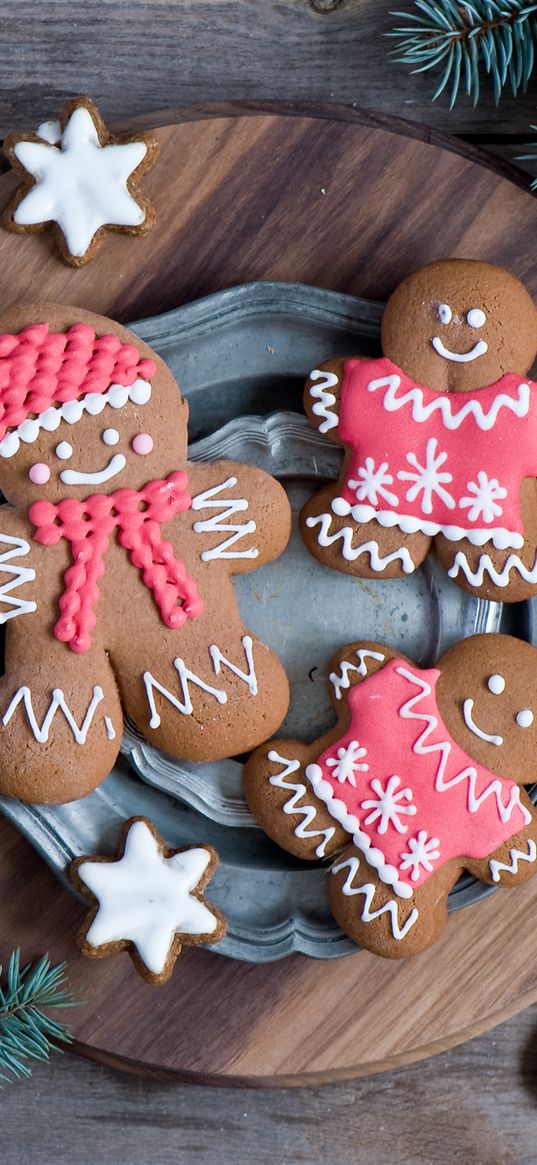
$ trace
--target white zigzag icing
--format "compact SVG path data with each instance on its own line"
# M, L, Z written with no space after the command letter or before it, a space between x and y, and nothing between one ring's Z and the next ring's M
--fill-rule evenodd
M37 722L32 702L31 691L28 686L21 686L13 697L2 719L3 727L7 726L19 704L23 702L29 724L35 738L40 744L48 741L50 728L58 709L62 711L73 733L76 743L81 745L85 744L88 732L91 725L96 708L105 697L101 686L94 686L92 698L81 726L77 724L65 700L64 692L60 689L54 689L52 693L52 699L41 726Z
M329 674L329 679L334 689L336 699L341 699L342 695L342 690L347 690L350 686L349 673L356 672L364 678L367 674L367 666L365 662L365 658L372 658L378 661L382 662L386 659L384 654L366 649L360 649L355 653L360 663L357 665L348 661L341 661L340 666L340 675L334 672Z
M396 374L373 380L368 384L368 391L373 392L380 388L386 388L383 404L385 409L390 412L396 411L410 403L412 407L412 419L419 423L427 422L435 411L440 412L445 427L450 430L456 430L468 416L473 416L481 430L488 431L492 429L503 406L520 418L527 416L530 399L530 389L527 383L520 383L517 390L517 401L505 393L499 393L486 414L480 402L474 399L466 402L454 412L453 406L455 399L444 394L424 405L423 401L423 391L419 386L415 386L400 397L395 396L402 379Z
M312 406L312 412L317 416L325 418L318 427L321 433L325 433L338 426L338 415L330 411L332 406L336 404L336 395L326 390L338 385L338 378L336 374L316 369L310 373L310 380L322 380L317 384L309 388L310 396L319 401Z
M314 517L307 517L306 524L310 529L320 524L321 528L318 537L318 544L327 548L339 539L343 540L342 555L347 561L354 561L363 553L369 553L371 569L380 573L392 562L400 558L404 573L412 573L415 567L407 547L401 547L383 557L379 555L379 547L378 542L371 540L356 547L352 546L354 530L348 526L343 527L333 534L328 533L333 520L331 514L324 513Z
M273 786L292 792L292 796L283 804L283 811L287 814L301 814L304 820L295 827L295 835L304 839L312 837L321 836L323 839L316 848L315 852L318 857L325 857L326 846L335 833L335 826L330 826L322 830L308 828L317 816L317 811L313 806L307 805L300 806L296 804L306 792L306 787L303 783L286 782L286 778L300 768L300 762L282 757L275 750L271 750L267 755L269 762L282 764L285 770L270 777L269 781Z
M415 706L424 698L431 694L431 685L402 666L398 666L395 670L408 681L421 689L401 706L399 714L403 719L422 720L426 725L413 747L415 754L422 755L438 752L440 756L435 782L435 791L443 792L464 781L468 781L468 809L471 814L477 812L486 799L492 796L496 799L497 812L503 823L510 820L514 809L518 807L524 816L526 825L531 821L531 814L520 801L520 792L517 786L512 787L507 805L501 801L502 783L499 778L494 778L480 795L476 796L477 770L472 765L468 766L452 777L445 779L445 772L452 748L451 743L447 741L429 744L425 743L438 726L438 718L432 714L414 711Z
M0 626L10 619L23 614L33 612L38 608L36 602L13 596L12 592L18 587L35 580L35 570L27 567L12 565L6 565L14 558L29 554L30 546L26 540L0 533L0 542L8 545L9 549L0 554L0 572L13 576L0 587L0 602L6 604L11 608L6 611L0 610Z
M536 859L537 855L537 848L533 839L528 839L528 851L525 853L513 847L510 851L510 863L505 863L492 858L489 863L490 871L494 882L500 882L500 870L515 874L519 871L518 870L519 861L524 861L532 864Z
M519 556L515 554L509 555L500 572L496 568L488 554L482 555L479 560L476 571L473 571L464 552L458 551L455 557L454 563L448 571L449 577L456 578L461 569L471 586L482 586L485 572L489 575L492 581L496 586L503 587L507 586L509 582L509 575L511 570L516 570L527 583L537 583L537 556L533 567L529 570L522 562Z
M244 499L227 499L215 498L222 490L233 487L237 484L237 478L232 476L223 482L202 492L192 499L191 508L196 511L206 509L219 509L219 513L213 514L210 518L195 522L192 529L197 533L224 533L230 535L225 540L209 550L202 551L201 557L204 562L217 558L227 559L236 558L254 559L258 557L259 549L255 547L244 550L229 550L239 540L256 530L256 522L252 519L239 524L228 522L236 513L248 510L248 501Z
M367 883L354 887L353 882L360 864L359 859L353 855L332 867L332 875L336 874L344 868L349 866L349 872L345 882L341 888L342 893L347 896L363 894L365 899L361 916L361 921L370 923L384 914L389 914L390 918L392 934L397 941L404 939L419 917L419 910L415 906L401 928L399 924L398 915L398 905L394 899L390 899L378 909L371 911L371 905L374 897L376 886L372 883Z

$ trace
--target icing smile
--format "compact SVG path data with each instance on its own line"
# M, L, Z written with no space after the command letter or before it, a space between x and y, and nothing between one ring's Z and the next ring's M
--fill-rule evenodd
M503 736L488 733L479 728L473 719L472 713L474 705L474 699L468 698L464 700L463 709L463 715L466 726L479 738L489 743L499 746L503 744Z
M120 473L125 467L126 463L126 459L124 455L119 453L114 455L103 469L93 472L81 472L74 470L67 469L62 471L59 476L62 481L68 485L97 485L105 483Z
M485 341L479 340L469 352L465 353L454 352L445 347L440 337L434 336L432 339L432 344L437 354L446 359L455 362L464 363L472 361L484 354L488 351L488 346Z

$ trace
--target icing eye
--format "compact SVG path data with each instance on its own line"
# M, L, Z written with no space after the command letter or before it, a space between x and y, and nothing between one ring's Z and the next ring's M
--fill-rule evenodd
M109 446L116 445L119 441L120 438L119 433L116 429L112 428L107 428L102 435L102 439L105 444Z
M471 308L467 314L467 322L470 327L478 329L484 325L486 321L486 316L484 311L479 308Z
M441 323L445 325L450 323L452 319L452 310L448 304L442 303L438 305L437 312L438 318Z
M73 448L70 443L66 441L62 441L57 445L55 450L57 457L63 460L67 460L71 457L73 452Z
M147 455L152 451L154 444L153 439L148 433L142 433L135 436L132 442L132 447L134 452L140 455Z
M494 674L489 677L487 684L489 691L494 694L497 695L501 694L505 688L505 681L502 675L498 674Z
M522 728L529 728L533 723L534 719L534 715L531 709L525 708L519 711L516 716L516 723Z
M39 485L44 484L50 479L51 473L49 466L44 463L36 463L29 469L29 477L32 483Z

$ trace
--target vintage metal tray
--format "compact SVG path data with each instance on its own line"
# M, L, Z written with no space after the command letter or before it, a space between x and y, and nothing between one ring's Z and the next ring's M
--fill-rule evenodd
M191 457L196 459L235 458L255 464L280 478L287 489L295 517L290 545L278 561L236 580L237 597L246 623L281 656L291 678L291 705L281 733L314 738L333 722L326 687L326 670L331 653L347 641L364 636L391 643L427 665L459 637L502 628L529 639L532 634L531 604L507 608L473 599L452 584L432 559L411 578L391 582L356 580L324 569L306 552L297 529L297 513L309 493L337 473L341 453L310 427L300 412L303 377L319 360L337 354L377 351L381 305L300 285L260 283L241 286L133 326L134 330L158 350L172 368L190 404ZM29 806L0 797L0 809L20 828L64 882L70 858L86 852L113 852L120 822L132 814L149 815L172 846L199 841L213 842L222 859L211 887L211 897L229 918L228 936L214 949L225 955L262 963L297 950L319 958L349 954L357 949L335 926L326 902L326 873L322 866L298 862L273 845L256 826L242 798L240 760L196 765L172 761L129 729L125 733L120 761L100 788L83 800L63 807ZM490 891L466 874L450 894L450 910L473 902Z

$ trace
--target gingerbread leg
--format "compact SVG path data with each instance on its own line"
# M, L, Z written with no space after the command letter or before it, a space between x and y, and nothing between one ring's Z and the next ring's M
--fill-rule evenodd
M359 946L384 957L399 958L419 953L434 943L444 928L447 918L447 897L461 870L461 863L451 862L441 867L407 899L398 896L390 886L380 881L376 870L371 867L354 845L350 845L336 859L332 867L329 885L329 900L331 909L338 924Z
M305 774L306 767L318 757L319 741L314 745L306 745L295 740L276 740L264 744L248 761L244 774L244 793L250 809L263 830L281 847L295 856L307 860L325 858L336 852L349 841L348 833L330 816L325 805L315 794Z
M201 618L191 621L178 631L169 630L155 618L151 635L131 640L127 637L117 641L111 651L112 664L119 678L123 705L126 713L151 744L175 757L205 762L250 751L279 727L287 711L289 692L286 674L278 658L243 626L235 613L223 615L208 609ZM224 597L222 611L229 611ZM229 579L221 585L231 587Z
M434 549L440 561L450 576L462 588L489 600L507 602L523 601L537 594L537 482L533 479L527 479L522 482L521 495L521 509L524 532L524 545L518 549L509 548L498 551L491 542L477 547L467 540L453 542L438 534L434 541Z
M83 797L90 792L107 776L117 757L123 729L123 720L115 678L104 652L95 646L87 654L75 655L62 643L52 640L47 644L47 650L36 663L36 645L17 636L14 629L9 642L9 658L6 662L6 673L0 683L0 792L34 803L59 803ZM24 783L20 774L21 756L24 764Z
M388 528L382 527L374 520L362 524L358 523L349 515L340 515L337 511L333 484L313 496L303 508L300 519L302 535L309 550L321 562L336 570L364 578L398 578L412 573L426 557L432 540L421 533L405 534L396 527Z

